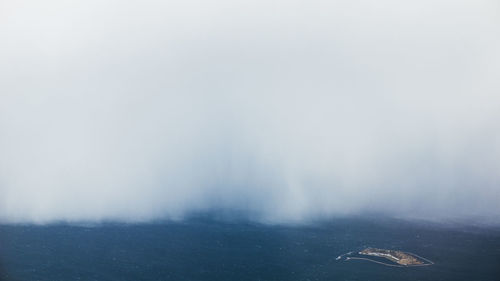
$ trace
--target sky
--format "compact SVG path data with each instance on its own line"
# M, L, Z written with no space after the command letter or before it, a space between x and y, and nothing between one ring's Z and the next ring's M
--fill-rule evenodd
M0 223L36 223L92 221L140 222L161 219L181 219L192 213L219 210L244 214L251 219L272 223L302 222L330 217L369 214L436 220L470 220L500 223L500 3L495 0L460 1L434 0L411 1L381 0L296 1L272 0L236 1L222 0L84 0L69 1L0 0Z

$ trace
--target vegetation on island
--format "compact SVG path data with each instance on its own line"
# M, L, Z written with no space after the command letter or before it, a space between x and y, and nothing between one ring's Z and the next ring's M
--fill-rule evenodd
M421 260L410 254L400 251L394 250L390 250L374 248L367 248L363 250L358 254L371 256L382 257L400 265L406 266L413 265L423 265L426 263Z
M429 266L435 263L430 260L412 253L395 250L391 250L375 248L367 248L363 250L358 252L352 251L341 255L336 258L336 260L340 260L344 258L344 260L365 260L384 265L388 266L399 267L424 266ZM384 259L389 261L385 262L384 263Z

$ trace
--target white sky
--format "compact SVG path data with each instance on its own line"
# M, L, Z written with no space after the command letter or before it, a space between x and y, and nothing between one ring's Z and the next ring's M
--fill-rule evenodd
M70 1L0 0L0 222L36 222L94 220L140 221L159 218L178 218L189 212L221 208L247 212L252 218L272 222L301 221L319 217L374 212L411 218L444 219L476 219L500 222L500 16L500 1L417 1L225 1L221 0L203 1L102 0Z

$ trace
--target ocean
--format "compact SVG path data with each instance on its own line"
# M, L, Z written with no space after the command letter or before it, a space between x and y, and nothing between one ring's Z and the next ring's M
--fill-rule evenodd
M441 224L379 218L339 218L302 225L270 225L241 220L226 220L200 216L177 222L160 222L136 224L105 223L97 225L75 225L65 224L39 225L0 225L0 281L114 280L118 281L139 280L215 280L219 281L268 280L406 280L483 280L500 281L500 227ZM432 260L434 265L422 267L397 268L360 260L336 260L336 257L347 252L360 250L365 247L372 247L408 251Z

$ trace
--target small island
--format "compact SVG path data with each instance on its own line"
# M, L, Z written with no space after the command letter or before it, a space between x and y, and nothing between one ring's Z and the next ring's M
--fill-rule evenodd
M411 265L421 265L425 262L411 255L401 251L391 250L372 248L367 248L358 253L364 255L382 257L387 259L398 264L406 266Z
M434 264L433 262L427 259L412 253L395 250L391 250L375 248L370 247L360 251L356 253L354 252L349 252L345 254L338 256L336 260L339 260L345 257L345 260L366 260L377 263L389 266L403 267L418 266L426 266Z

